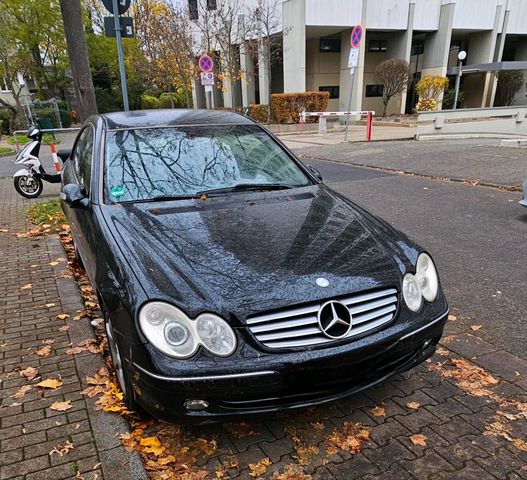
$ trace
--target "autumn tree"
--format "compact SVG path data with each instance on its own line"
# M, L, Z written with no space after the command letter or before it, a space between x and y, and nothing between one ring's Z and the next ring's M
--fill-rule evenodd
M501 71L497 73L498 81L496 92L496 99L495 104L502 106L511 106L517 93L520 91L524 83L524 74L520 71Z
M419 111L433 111L437 110L438 100L440 96L448 86L448 78L440 76L425 76L419 80L416 85L416 91L419 96L419 100L415 110Z
M389 102L392 98L401 94L406 90L410 76L410 69L407 61L400 59L388 59L379 64L376 68L376 78L383 87L383 93L382 97L383 101L383 109L382 116L385 118Z

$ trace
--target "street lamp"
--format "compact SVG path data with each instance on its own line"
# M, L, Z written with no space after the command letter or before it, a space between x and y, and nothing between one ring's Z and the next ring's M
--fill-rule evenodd
M454 100L453 109L457 109L457 104L459 92L460 80L462 73L462 69L463 61L466 59L467 55L466 51L462 50L458 53L459 66L455 84L455 95Z

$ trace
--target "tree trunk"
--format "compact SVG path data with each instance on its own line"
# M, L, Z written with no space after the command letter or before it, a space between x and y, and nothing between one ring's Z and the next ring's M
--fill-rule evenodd
M383 108L382 117L386 117L387 108L390 98L386 97L383 97Z
M64 26L65 35L75 91L79 110L78 114L81 122L91 115L97 113L97 107L92 78L90 68L82 18L80 0L60 0L61 10Z

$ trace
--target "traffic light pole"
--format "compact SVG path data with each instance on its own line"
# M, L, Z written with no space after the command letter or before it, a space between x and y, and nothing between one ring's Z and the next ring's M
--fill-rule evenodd
M121 33L122 31L119 12L118 0L113 0L113 8L115 31L117 46L118 59L119 65L121 85L123 101L124 111L129 111L129 106L127 86L126 75L122 42L122 37Z

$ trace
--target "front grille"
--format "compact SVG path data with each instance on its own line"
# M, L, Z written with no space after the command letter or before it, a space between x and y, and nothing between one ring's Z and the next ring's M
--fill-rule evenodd
M306 347L331 342L336 340L325 336L319 328L317 315L320 308L327 300L307 305L307 306L287 308L270 313L247 317L247 324L250 330L257 340L267 347L274 348ZM365 293L357 293L337 300L347 306L352 317L352 328L345 338L349 338L364 334L388 323L393 319L397 306L397 289L389 288Z

